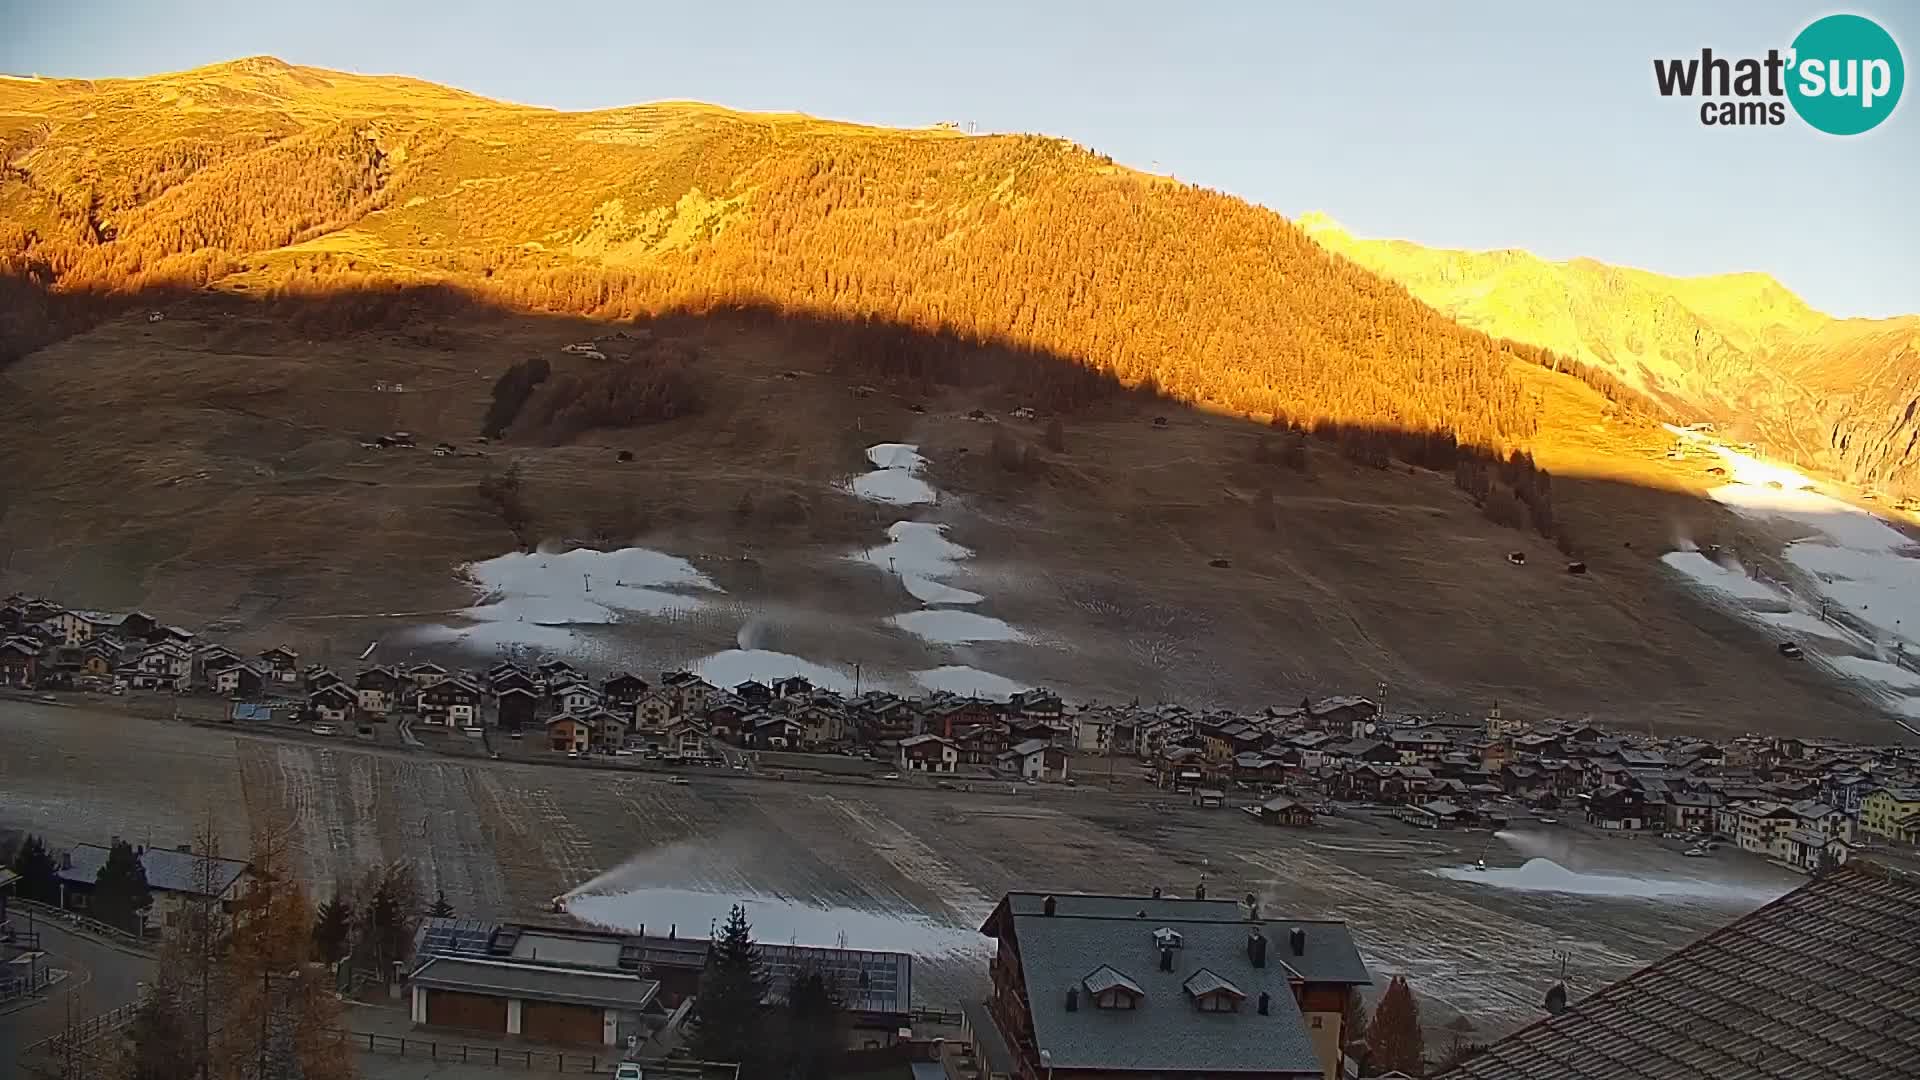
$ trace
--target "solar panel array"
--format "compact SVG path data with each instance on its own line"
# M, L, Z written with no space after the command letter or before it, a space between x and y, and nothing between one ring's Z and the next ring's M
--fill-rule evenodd
M497 927L494 923L471 919L451 918L428 918L423 921L417 936L416 957L423 960L428 957L446 955L484 956L488 954L489 943Z

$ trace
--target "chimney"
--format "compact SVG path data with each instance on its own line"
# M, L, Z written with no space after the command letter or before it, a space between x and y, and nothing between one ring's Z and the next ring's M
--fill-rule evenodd
M1262 968L1266 965L1267 947L1267 941L1264 934L1256 927L1250 934L1247 943L1247 952L1250 963L1257 968Z
M669 940L677 940L677 923L670 924Z
M192 853L192 848L190 843L184 843L176 845L176 851L182 853Z
M1244 902L1247 912L1247 918L1251 921L1258 921L1259 917L1259 902L1257 896L1251 892L1246 895Z
M72 869L71 851L63 851L61 857L61 869Z
M1075 1012L1078 1008L1078 988L1070 986L1067 990L1065 1001L1065 1007L1068 1012Z
M1266 992L1262 992L1257 999L1257 1011L1259 1015L1269 1015L1270 1011L1270 994Z
M1051 916L1055 915L1057 906L1055 897L1051 895L1047 895L1043 900L1043 915L1047 916Z
M1174 952L1171 947L1163 945L1160 950L1160 960L1159 969L1164 972L1172 972L1174 968Z
M1306 944L1306 931L1299 927L1294 927L1289 930L1289 944L1292 954L1297 957L1304 955Z
M1152 898L1157 900L1162 898L1162 888L1157 885L1153 887L1151 892Z
M1195 885L1194 896L1194 900L1204 900L1206 897L1206 888L1203 880Z
M109 848L118 847L121 842L121 838L119 835L115 834L110 837Z

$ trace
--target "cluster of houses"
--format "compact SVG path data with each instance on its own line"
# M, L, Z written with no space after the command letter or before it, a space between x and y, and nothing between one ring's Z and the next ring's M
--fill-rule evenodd
M74 610L18 594L0 603L0 687L199 691L251 702L274 701L319 723L362 726L402 715L423 728L494 729L568 755L635 753L702 759L715 742L757 750L856 753L914 774L1005 777L1071 784L1070 765L1112 775L1118 762L1136 759L1150 780L1203 806L1225 806L1229 792L1254 792L1265 800L1245 808L1275 825L1311 825L1314 805L1331 800L1385 804L1411 824L1438 829L1496 823L1522 813L1575 815L1600 828L1720 836L1748 851L1806 870L1844 856L1844 845L1920 843L1920 755L1908 748L1859 746L1831 740L1743 737L1721 745L1697 739L1625 736L1586 722L1530 722L1502 715L1386 717L1364 696L1329 697L1251 714L1162 705L1066 705L1059 695L1040 689L991 700L940 693L911 698L880 690L847 696L800 677L719 687L691 670L663 672L656 681L623 671L595 680L563 659L497 662L484 670L452 670L431 661L336 672L281 646L247 657L145 615Z
M1084 740L1140 755L1157 783L1210 806L1232 789L1281 792L1283 797L1253 809L1275 824L1310 824L1297 799L1311 792L1324 798L1388 804L1412 824L1438 828L1494 823L1520 815L1567 814L1605 830L1651 830L1705 839L1718 835L1741 849L1810 872L1861 846L1909 847L1920 841L1920 751L1894 746L1861 746L1830 739L1740 737L1721 744L1698 739L1628 737L1587 722L1532 723L1502 716L1496 705L1483 720L1443 717L1383 719L1365 698L1335 698L1255 715L1194 714L1177 705L1142 710L1096 710L1099 733L1086 735L1086 716L1076 718Z

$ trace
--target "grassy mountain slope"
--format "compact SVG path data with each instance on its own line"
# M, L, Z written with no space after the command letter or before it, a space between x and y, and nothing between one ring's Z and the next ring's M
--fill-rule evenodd
M1687 495L1702 467L1661 461L1662 439L1605 373L1461 326L1268 211L1131 170L1057 139L884 129L675 103L571 114L496 103L410 80L342 75L255 59L142 81L0 81L0 287L1 336L25 355L0 372L13 412L0 431L0 571L7 583L199 621L229 619L242 636L347 656L465 601L450 566L534 541L646 542L701 561L735 600L672 624L628 626L620 663L645 670L746 641L872 672L961 662L1082 693L1255 702L1344 687L1468 710L1487 702L1722 727L1762 725L1784 714L1813 731L1858 718L1858 705L1804 669L1783 670L1767 642L1675 591L1654 558L1675 529L1732 539L1740 523ZM978 553L976 585L1029 642L930 650L878 625L903 600L847 555L905 515L844 494L865 445L890 439L923 444L945 499L926 513ZM492 446L471 448L515 370L536 357L552 367ZM366 452L363 438L399 428L469 449L455 459ZM524 475L521 507L481 493L512 461ZM1561 574L1546 536L1588 559L1591 576ZM561 351L592 336L605 360ZM1051 414L1031 424L1007 418L1019 404ZM1538 556L1522 571L1504 558L1516 547Z
M1913 415L1920 398L1920 315L1885 320L1835 319L1813 309L1768 275L1751 273L1678 278L1581 259L1553 263L1516 250L1477 252L1427 248L1403 241L1358 239L1322 215L1307 215L1301 225L1323 245L1407 287L1416 296L1467 325L1583 360L1687 414L1712 419L1765 440L1777 453L1862 483L1920 492L1920 427Z

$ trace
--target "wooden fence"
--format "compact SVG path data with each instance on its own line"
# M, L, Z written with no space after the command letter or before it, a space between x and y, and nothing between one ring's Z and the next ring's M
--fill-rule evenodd
M154 943L112 925L42 902L15 897L9 903L11 908L30 912L36 920L63 925L145 954L152 954Z
M341 1042L363 1052L389 1054L438 1062L483 1065L559 1074L607 1074L625 1058L612 1048L599 1052L573 1051L546 1048L478 1045L372 1032L341 1031L337 1034ZM700 1080L738 1080L738 1064L668 1058L634 1059L648 1076L664 1075Z

